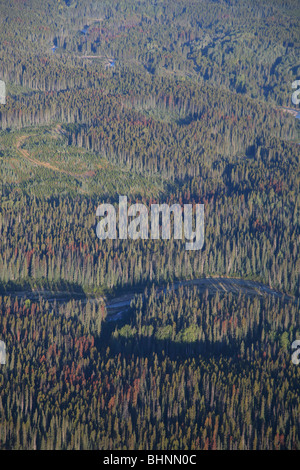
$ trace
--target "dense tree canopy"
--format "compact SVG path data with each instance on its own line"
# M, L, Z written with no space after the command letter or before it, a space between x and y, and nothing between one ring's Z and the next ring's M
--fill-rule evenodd
M6 344L7 362L0 366L0 449L300 449L299 367L291 362L291 343L299 337L300 211L299 119L294 119L298 109L291 103L292 82L299 79L299 4L297 0L276 1L149 0L46 0L0 1L0 77L7 85L6 105L0 105L0 337ZM99 240L96 235L96 207L104 201L117 205L119 195L126 195L129 203L205 204L205 244L201 251L186 251L184 240ZM174 290L174 281L214 277L258 281L266 286L264 293L231 288L216 292L186 285ZM137 292L129 308L112 316L108 305L115 297Z

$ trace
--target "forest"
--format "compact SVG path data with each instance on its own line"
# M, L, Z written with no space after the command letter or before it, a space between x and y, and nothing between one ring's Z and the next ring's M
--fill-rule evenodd
M6 81L6 104L0 105L0 339L6 343L6 365L0 365L0 450L62 449L125 450L300 450L300 366L291 362L293 340L300 339L300 146L298 108L292 102L292 82L300 78L299 47L300 6L298 0L235 0L171 1L155 0L46 0L0 0L0 80ZM184 240L98 240L96 209L102 203L118 204L119 195L126 195L131 204L204 204L205 224L204 249L186 252ZM234 279L266 286L265 290L226 288L202 289L185 281ZM112 302L129 294L133 296L128 308L111 313Z

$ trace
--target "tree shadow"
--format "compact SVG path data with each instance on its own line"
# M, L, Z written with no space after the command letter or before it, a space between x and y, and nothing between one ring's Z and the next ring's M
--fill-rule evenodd
M103 322L102 327L101 334L95 344L99 352L104 353L109 346L111 355L121 355L129 358L133 356L143 359L151 357L154 353L161 357L167 356L172 360L184 360L190 358L196 358L200 356L207 359L212 358L218 358L221 356L233 359L234 360L241 361L241 343L244 342L245 347L252 343L251 337L251 333L240 339L236 339L217 341L202 340L192 341L178 341L170 339L159 339L154 336L149 337L140 335L136 332L133 336L127 337L119 334L118 337L114 337L115 332L124 326L129 324L128 319L130 312L126 313L127 321L124 319L115 323Z
M38 301L41 297L45 300L55 300L59 302L65 302L74 299L79 300L83 300L87 299L87 294L80 285L62 280L52 282L45 279L35 279L30 278L17 281L9 281L5 283L4 282L0 283L0 295L9 295L20 298L25 298L34 301Z

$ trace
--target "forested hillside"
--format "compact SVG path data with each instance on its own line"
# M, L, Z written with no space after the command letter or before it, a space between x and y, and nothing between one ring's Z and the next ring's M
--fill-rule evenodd
M300 449L299 367L291 362L291 343L300 337L300 230L300 147L298 109L291 101L293 81L300 79L299 46L300 9L298 0L220 1L76 0L0 0L0 80L5 80L7 91L6 104L0 107L0 338L6 345L6 365L0 365L0 449ZM186 252L184 240L99 240L96 235L96 207L104 202L117 206L119 195L126 195L129 203L204 204L205 234L203 250ZM256 281L268 287L263 294L227 288L217 292L189 286L171 289L173 282L219 277ZM108 307L115 297L127 293L137 293L130 306L113 318Z

